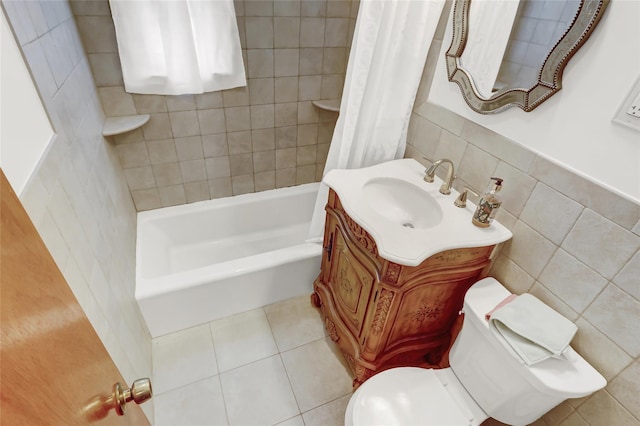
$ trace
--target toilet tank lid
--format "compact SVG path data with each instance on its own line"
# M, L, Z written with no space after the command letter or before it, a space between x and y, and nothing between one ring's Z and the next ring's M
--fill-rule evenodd
M537 388L543 387L542 391L556 394L565 398L579 398L590 394L604 387L606 383L604 377L576 352L570 346L565 353L566 359L551 358L539 363L529 366L508 352L489 330L488 323L485 319L485 314L490 311L499 303L511 294L506 288L494 278L489 277L479 281L466 292L464 303L464 311L467 319L478 323L485 328L492 341L493 346L498 350L504 351L523 372L524 376Z

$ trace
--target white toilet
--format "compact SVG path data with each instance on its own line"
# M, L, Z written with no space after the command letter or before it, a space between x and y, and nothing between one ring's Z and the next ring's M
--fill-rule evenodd
M510 353L492 334L484 316L511 293L493 278L486 278L471 286L464 299L465 318L462 329L450 352L450 368L436 370L411 367L394 368L375 375L358 388L350 399L345 415L345 424L350 426L397 425L479 425L489 417L511 425L525 425L533 422L564 400L586 396L604 387L607 380L570 347L565 353L566 359L551 358L531 366L526 365Z

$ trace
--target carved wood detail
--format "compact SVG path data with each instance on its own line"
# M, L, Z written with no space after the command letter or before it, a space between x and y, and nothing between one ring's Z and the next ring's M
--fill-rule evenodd
M335 324L329 318L325 318L325 326L328 334L332 341L336 342L338 341L340 337L337 331Z
M374 334L379 334L382 332L383 328L393 297L393 293L387 290L383 289L381 293L377 303L377 307L375 312L373 322L371 327Z
M397 284L401 272L402 266L393 262L389 262L387 266L385 274L383 280L388 283L393 284Z
M311 294L310 299L312 305L317 308L321 307L322 304L321 299L316 292L315 292Z
M350 366L354 366L355 364L354 358L347 352L342 352L342 353L345 358L347 362Z
M355 221L345 214L345 220L350 230L358 242L367 250L372 254L377 257L378 253L376 245L372 237L359 225Z
M315 282L312 303L322 311L328 335L340 349L355 377L354 388L378 372L399 366L446 367L449 358L445 356L452 340L452 329L456 323L466 290L479 279L484 270L489 266L493 247L448 250L434 255L415 267L404 266L379 257L374 240L366 231L345 213L336 194L330 190L325 236L331 238L334 255L322 257L321 272Z
M356 387L363 383L369 378L375 374L375 372L374 371L356 363L355 368L355 377L353 385Z

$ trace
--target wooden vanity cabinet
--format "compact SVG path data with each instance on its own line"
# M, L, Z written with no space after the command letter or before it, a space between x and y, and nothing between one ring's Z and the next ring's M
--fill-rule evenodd
M328 335L337 344L355 376L354 388L374 374L389 368L401 366L447 367L443 355L451 344L452 328L461 309L466 290L479 279L489 264L494 246L448 250L436 254L414 267L400 265L379 257L374 239L345 212L336 193L330 189L328 203L321 271L314 283L314 292L311 296L312 303L320 309Z

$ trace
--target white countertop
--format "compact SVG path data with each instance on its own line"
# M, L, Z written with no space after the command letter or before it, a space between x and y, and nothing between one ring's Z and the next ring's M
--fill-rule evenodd
M425 167L412 158L392 161L361 169L333 169L322 180L337 193L346 212L375 239L379 255L388 260L407 266L416 266L431 256L444 250L490 246L509 240L512 236L511 232L495 220L489 228L479 228L471 223L471 218L476 206L468 200L466 208L457 208L453 203L459 194L453 188L450 195L444 195L439 192L442 181L436 177L433 183L424 182ZM403 181L424 191L436 201L442 210L442 220L433 227L425 228L407 228L391 221L372 208L365 195L364 187L368 182L383 177L388 177Z

